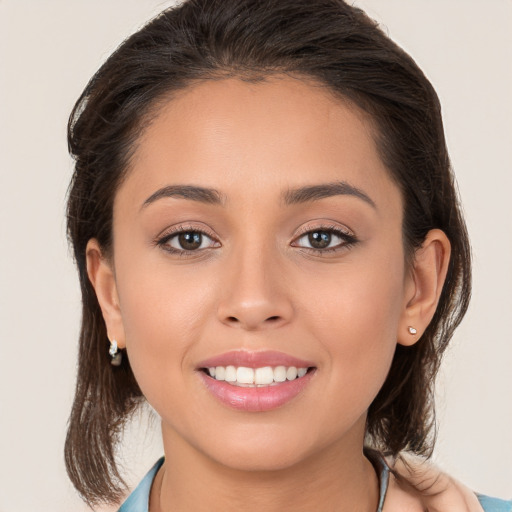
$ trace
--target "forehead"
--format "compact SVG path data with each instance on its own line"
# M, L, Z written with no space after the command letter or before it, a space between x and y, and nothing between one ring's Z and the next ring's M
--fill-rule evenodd
M235 78L203 81L180 92L160 105L155 116L140 138L132 160L127 182L133 193L132 200L141 200L157 188L175 183L192 184L221 189L227 193L262 194L280 189L343 180L355 186L372 190L394 188L393 184L379 156L373 139L371 122L357 107L331 93L326 87L312 82L284 76L276 76L255 84Z

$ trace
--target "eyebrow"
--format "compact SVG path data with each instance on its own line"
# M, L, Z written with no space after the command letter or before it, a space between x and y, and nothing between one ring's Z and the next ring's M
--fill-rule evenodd
M321 199L339 195L346 195L355 197L360 199L376 209L376 204L364 191L344 181L302 187L286 191L283 197L286 205L291 205L300 204Z
M328 183L302 187L285 191L282 196L284 200L285 205L292 205L301 204L334 196L345 195L356 197L364 201L371 206L376 209L376 204L367 194L360 189L343 181L338 182ZM223 205L225 202L225 196L215 189L191 185L170 185L159 189L146 199L142 205L141 209L145 208L159 199L171 197L192 200L206 204Z
M224 196L218 191L214 189L190 185L171 185L159 189L146 199L142 205L142 209L160 199L172 197L186 199L196 201L207 204L213 204L220 205L225 202Z

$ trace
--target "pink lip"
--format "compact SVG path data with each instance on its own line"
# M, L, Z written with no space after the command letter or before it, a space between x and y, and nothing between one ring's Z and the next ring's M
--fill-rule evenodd
M314 363L296 358L285 353L274 351L257 351L235 350L210 358L199 363L197 368L207 368L219 366L227 366L231 365L237 367L241 366L251 368L255 368L269 366L294 366L298 368L307 368L315 366Z
M219 381L211 377L204 371L197 372L210 393L222 403L232 408L249 412L259 412L268 411L283 406L297 396L310 382L316 371L312 369L303 377L270 386L252 387L242 387L233 385L223 381ZM293 366L299 368L310 368L315 366L312 362L300 359L281 352L271 351L258 351L234 350L202 361L198 366L198 370L219 366L229 366L255 368L269 366L273 367L280 366Z
M248 412L261 412L268 411L283 406L294 398L310 383L315 371L310 371L303 377L270 386L256 387L241 387L232 385L224 381L218 381L202 371L197 372L202 379L208 390L221 402L231 408Z

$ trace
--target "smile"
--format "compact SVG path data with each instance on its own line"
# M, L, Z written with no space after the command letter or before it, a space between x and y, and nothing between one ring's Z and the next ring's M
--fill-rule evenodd
M224 405L236 410L250 412L260 412L269 411L283 406L291 401L305 390L314 378L317 368L312 362L300 359L280 352L270 351L256 351L236 350L211 358L200 363L197 368L197 373L211 396Z
M224 381L234 386L245 387L260 387L277 385L284 382L293 380L304 377L309 369L305 367L285 366L280 365L275 367L267 366L256 368L252 368L241 366L239 367L231 366L219 366L206 369L210 377L214 378L218 381Z

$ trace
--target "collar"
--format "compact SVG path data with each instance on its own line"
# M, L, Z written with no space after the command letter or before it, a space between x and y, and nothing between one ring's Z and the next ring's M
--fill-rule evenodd
M162 457L153 466L138 485L121 506L118 512L148 512L150 491L152 484L157 473L164 461L164 457ZM379 452L369 449L365 449L364 454L372 464L378 476L380 488L378 508L376 512L382 512L389 481L389 468L385 460Z

